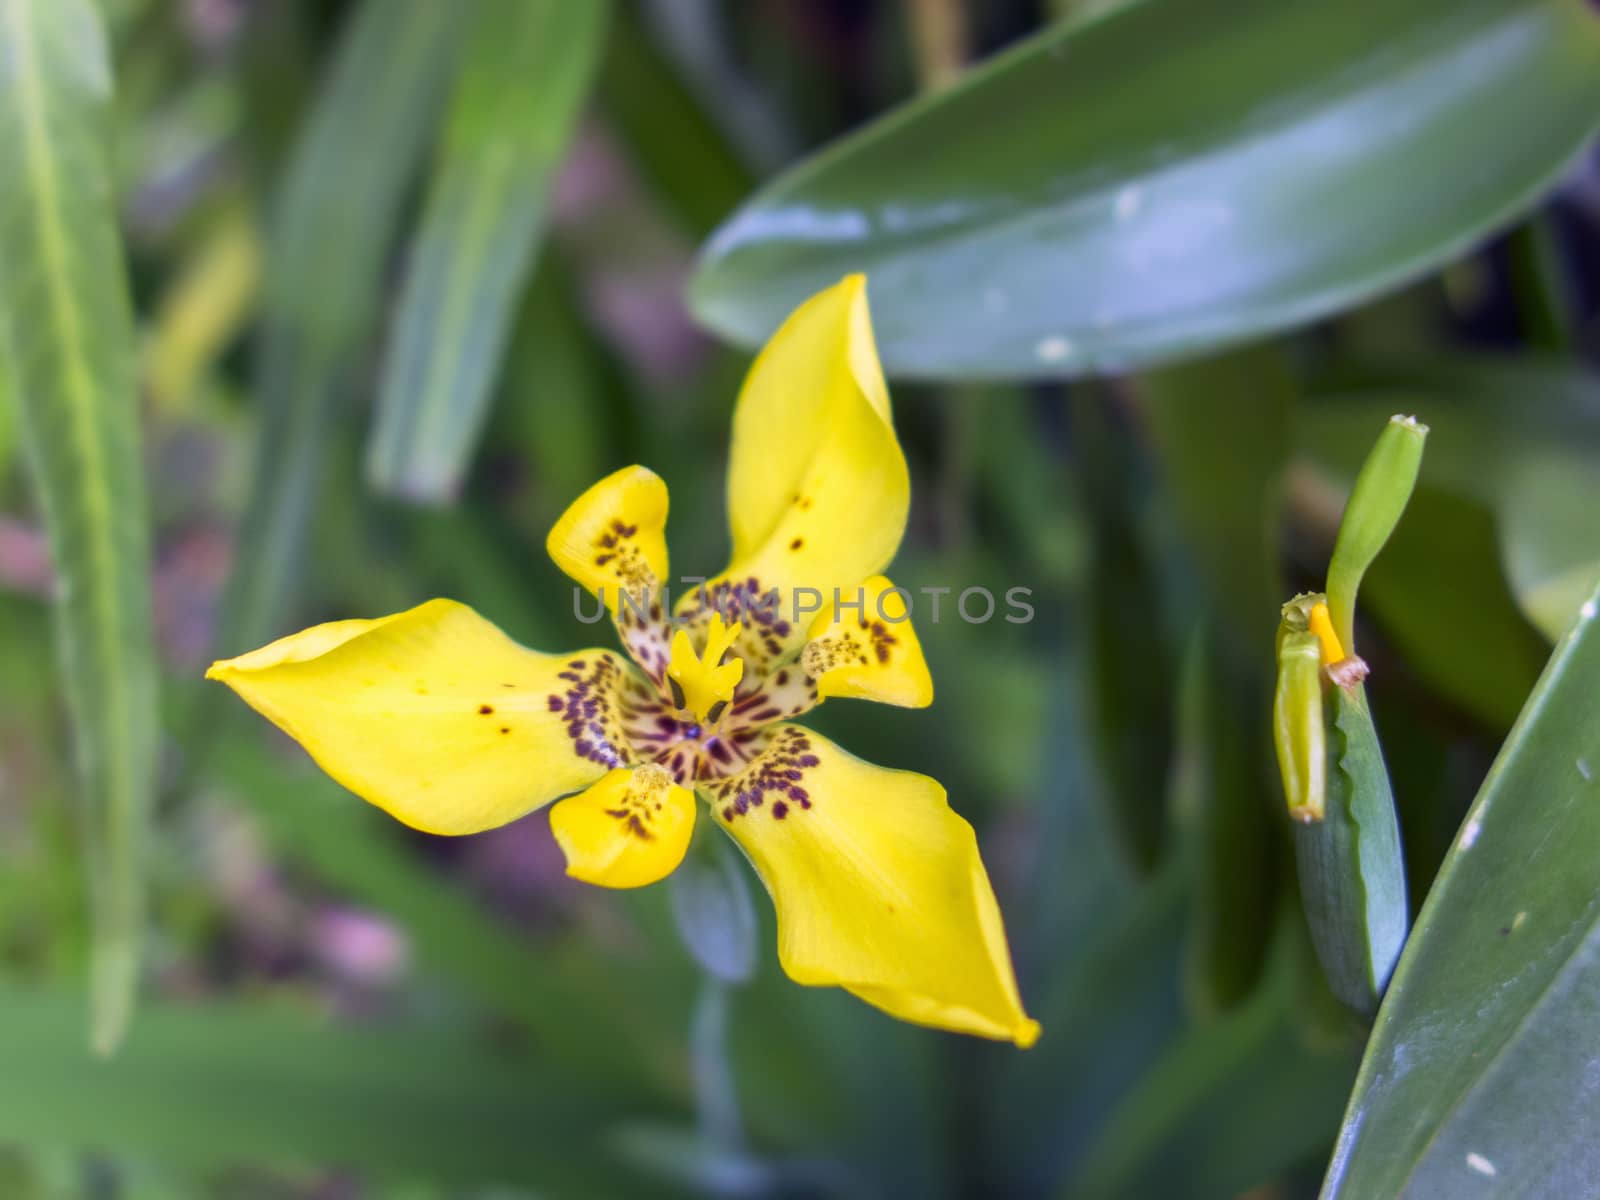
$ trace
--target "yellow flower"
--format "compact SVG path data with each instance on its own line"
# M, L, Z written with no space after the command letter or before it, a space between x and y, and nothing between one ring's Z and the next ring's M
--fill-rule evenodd
M1031 1046L1039 1030L1021 1006L1000 914L971 826L948 807L943 787L927 776L871 766L791 720L832 696L919 707L932 703L932 683L903 596L881 573L896 552L906 524L910 485L873 339L863 277L853 275L803 304L776 334L752 367L735 410L728 492L733 548L731 566L668 610L667 488L652 471L631 466L596 483L555 523L546 545L559 566L604 602L635 665L605 648L552 656L523 648L465 606L439 599L393 616L320 625L209 669L293 738L338 782L416 829L462 835L500 826L558 798L550 822L574 877L610 887L636 887L664 878L683 860L694 826L697 794L755 867L776 903L781 965L800 984L841 986L900 1019Z

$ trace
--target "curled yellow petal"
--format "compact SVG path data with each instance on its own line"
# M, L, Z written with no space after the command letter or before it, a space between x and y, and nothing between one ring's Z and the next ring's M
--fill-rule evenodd
M408 825L438 834L468 834L504 824L561 795L586 786L631 757L617 709L628 671L619 655L599 649L554 656L525 649L467 607L448 600L434 600L402 613L374 620L347 620L316 626L239 657L213 664L206 676L220 680L296 740L338 782Z
M872 576L856 588L838 590L810 626L801 664L816 682L818 696L860 698L908 707L926 707L933 699L933 682L911 621L906 596L884 576Z
M901 1020L1030 1046L1040 1028L1022 1009L1001 917L971 826L948 807L943 787L926 776L872 766L798 725L778 725L767 747L741 775L709 785L715 819L744 849L771 894L777 911L780 962L790 977L802 984L840 986Z
M696 800L690 791L674 783L670 774L660 765L646 764L638 768L616 768L583 792L559 802L550 812L551 829L567 860L567 874L585 882L613 888L634 888L654 883L671 873L681 863L692 837Z
M741 391L734 416L727 496L733 547L732 564L705 589L711 603L746 624L740 652L760 670L803 645L805 618L796 612L812 613L837 588L851 587L889 565L903 536L909 504L909 474L892 423L888 394L873 339L864 276L852 275L803 303L777 331L754 363ZM698 593L685 599L684 613L704 601ZM777 603L762 603L776 589Z
M653 471L638 465L621 469L592 486L568 507L547 536L547 551L566 574L594 594L599 595L614 618L625 595L635 611L642 612L655 597L657 587L668 580L669 559L665 539L668 499L667 486Z

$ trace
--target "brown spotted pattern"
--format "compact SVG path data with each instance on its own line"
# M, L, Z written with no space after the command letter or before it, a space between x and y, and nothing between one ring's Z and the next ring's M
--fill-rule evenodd
M804 729L772 726L816 707L820 672L846 661L887 661L888 648L895 642L885 623L862 621L859 635L853 630L836 631L798 657L778 593L753 576L699 588L681 606L675 619L664 612L659 584L635 543L638 526L612 519L594 543L594 563L615 573L621 588L614 620L624 646L643 675L606 656L569 662L560 677L566 689L548 695L550 710L561 715L576 753L604 767L643 764L636 779L649 770L653 776L647 787L630 791L626 806L607 811L637 837L650 838L650 812L658 811L668 782L708 790L726 821L752 812L766 812L773 820L809 810L814 800L801 781L818 762ZM712 725L677 707L667 687L672 635L684 627L697 647L703 647L712 614L745 628L729 656L738 656L746 662L745 677L731 705ZM636 791L653 799L633 802Z
M886 621L859 617L855 629L846 624L839 625L822 637L807 644L802 655L803 668L811 676L818 677L835 668L850 665L868 666L875 662L880 665L888 665L892 656L892 649L898 642Z
M653 828L658 815L662 812L673 779L666 770L655 764L647 764L634 772L627 789L617 807L605 809L605 814L616 819L627 834L641 841L649 842L655 839Z
M639 528L637 524L629 524L614 517L595 538L593 545L595 566L610 570L614 574L623 590L631 594L652 594L657 581L643 553L635 543Z
M807 773L821 764L814 752L807 731L797 726L782 726L763 733L766 744L747 769L734 776L712 782L707 789L713 798L713 807L724 822L730 823L763 810L773 819L783 820L812 808L816 800L806 785Z
M576 754L606 768L640 763L660 765L671 780L686 786L735 773L746 768L758 749L760 730L747 721L736 725L730 716L713 727L701 724L666 700L652 683L608 655L572 658L558 677L565 687L547 696L548 711L560 715ZM479 712L491 717L494 711L491 705L482 705Z

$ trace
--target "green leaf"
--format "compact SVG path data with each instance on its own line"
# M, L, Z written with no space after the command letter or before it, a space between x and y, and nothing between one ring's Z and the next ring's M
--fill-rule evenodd
M1593 1094L1600 1056L1594 1013L1600 998L1600 892L1595 885L1595 849L1600 839L1600 596L1590 595L1579 623L1555 652L1480 791L1425 903L1389 990L1366 1054L1323 1194L1326 1198L1520 1195L1581 1198L1600 1195L1600 1143L1593 1134Z
M1363 611L1406 653L1408 666L1418 677L1497 731L1509 728L1538 675L1547 648L1520 612L1499 567L1493 519L1485 508L1451 493L1418 487L1405 516L1382 556L1371 567L1363 587Z
M1343 514L1328 571L1327 598L1333 627L1346 654L1355 654L1354 613L1361 580L1398 525L1417 481L1428 429L1413 418L1394 415L1383 428L1357 476Z
M368 0L348 18L322 91L292 156L268 236L260 337L255 359L255 391L262 417L253 490L240 535L240 562L228 584L221 646L230 654L254 647L295 623L288 603L308 527L317 508L333 431L351 396L362 345L376 317L384 258L452 56L458 25L457 6L424 0Z
M285 1166L324 1164L363 1169L384 1180L425 1179L464 1184L525 1184L560 1195L637 1195L604 1145L614 1118L662 1109L635 1095L602 1102L592 1088L570 1078L553 1087L526 1057L492 1041L414 1024L381 1024L341 1029L320 1016L240 1006L153 1006L143 1017L139 1034L112 1065L94 1061L74 1044L75 1007L59 993L0 987L0 1122L10 1143L152 1157L165 1163L215 1167L244 1162Z
M869 274L878 344L890 373L918 377L1065 376L1171 359L1311 321L1430 271L1530 205L1600 126L1600 16L1577 0L1349 0L1340 4L1288 5L1271 0L1147 0L1094 19L1057 26L990 61L944 92L912 102L806 160L762 189L708 241L690 293L697 316L717 332L751 345L767 337L798 302L852 270Z
M0 276L0 362L17 414L46 518L59 584L56 623L83 797L86 876L90 879L93 932L91 1038L97 1049L109 1052L123 1036L135 997L143 906L141 841L154 786L156 743L155 666L149 590L148 518L140 457L132 320L111 184L107 126L111 84L104 37L95 8L85 0L0 0Z
M13 413L14 400L11 394L10 382L8 372L0 366L0 488L4 487L11 469L17 434Z
M1293 825L1301 894L1312 939L1332 992L1347 1005L1369 1017L1376 1009L1404 944L1409 914L1405 874L1393 795L1382 751L1361 684L1349 691L1337 686L1325 687L1324 714L1327 753L1325 813L1323 819Z
M1142 502L1149 481L1141 479L1131 431L1123 426L1105 394L1080 388L1070 408L1074 440L1082 448L1076 458L1089 537L1090 568L1086 588L1082 642L1086 661L1086 716L1105 778L1110 820L1131 863L1147 873L1160 861L1168 824L1166 782L1171 763L1173 734L1172 656L1163 622L1162 579L1141 534Z
M1210 610L1217 615L1217 630L1231 650L1259 659L1264 678L1273 672L1273 642L1262 633L1274 627L1284 593L1276 549L1281 518L1283 475L1292 447L1291 428L1297 389L1282 353L1265 346L1143 375L1136 382L1162 466L1174 519L1186 542Z
M1420 478L1425 488L1470 498L1491 514L1490 539L1496 539L1515 604L1550 642L1560 639L1600 575L1600 524L1588 517L1600 503L1600 434L1594 420L1593 377L1565 361L1546 358L1467 357L1435 361L1349 364L1320 387L1328 395L1304 409L1298 423L1301 451L1320 466L1342 476L1353 472L1363 450L1363 424L1382 420L1384 412L1413 411L1422 421L1437 421ZM1503 722L1508 725L1545 655L1541 648L1522 688L1504 695ZM1495 585L1496 605L1506 586Z
M709 232L750 189L750 176L706 113L655 46L631 4L624 5L616 16L600 77L599 94L602 110L626 141L635 166L660 201L697 237Z
M1186 1000L1203 1016L1213 1016L1244 1001L1258 981L1270 940L1274 879L1272 815L1282 810L1265 789L1261 764L1266 761L1264 698L1260 697L1253 668L1222 656L1208 628L1200 628L1191 636L1174 693L1177 745L1170 790L1175 842L1192 868L1194 891L1188 911L1190 926L1185 965Z
M1137 382L1168 490L1172 517L1183 537L1196 581L1181 581L1173 608L1192 644L1179 686L1174 688L1178 748L1173 783L1177 838L1196 858L1196 890L1187 977L1191 1001L1207 1013L1230 1007L1244 998L1259 974L1271 932L1274 815L1281 810L1260 767L1270 759L1267 682L1276 675L1270 631L1282 599L1275 546L1281 508L1281 479L1289 448L1294 385L1282 356L1274 348L1259 348L1142 375ZM1204 633L1193 637L1198 617Z
M1553 454L1510 468L1511 477L1498 514L1501 554L1508 582L1524 615L1552 642L1565 633L1588 594L1600 581L1600 524L1594 516L1600 509L1600 466L1593 458L1579 459L1570 454Z
M582 107L602 42L609 6L598 2L574 4L559 0L475 0L473 19L438 161L399 306L396 332L387 350L376 417L367 450L368 476L379 491L425 502L442 503L456 496L482 429L523 284L535 261L552 178ZM552 394L539 402L560 405L567 399Z
M1337 1042L1322 1042L1306 1021L1296 967L1298 946L1289 921L1280 922L1271 971L1265 983L1241 1009L1216 1022L1198 1026L1173 1041L1132 1092L1116 1106L1094 1148L1058 1195L1064 1200L1181 1196L1188 1200L1229 1200L1271 1180L1273 1176L1324 1150L1332 1138L1351 1077L1353 1058Z
M682 1082L675 1059L676 1022L687 1010L692 974L667 936L663 956L635 952L628 971L580 942L533 944L482 911L466 893L408 852L392 822L318 773L290 772L268 759L252 741L234 735L218 757L219 774L228 788L245 797L277 855L301 864L352 899L387 914L404 927L425 967L456 980L482 1003L519 1020L537 1039L542 1060L639 1096L675 1095Z

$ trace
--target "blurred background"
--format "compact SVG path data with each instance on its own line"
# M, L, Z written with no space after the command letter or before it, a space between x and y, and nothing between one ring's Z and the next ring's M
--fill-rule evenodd
M1600 35L1579 0L1354 2L1336 7L1179 0L638 0L0 0L0 203L13 405L0 404L0 1200L504 1200L516 1196L1314 1197L1323 1181L1372 1024L1331 997L1306 934L1268 725L1279 603L1321 583L1352 475L1391 412L1413 412L1434 429L1416 498L1364 588L1357 630L1400 815L1413 911L1422 903L1497 750L1600 572L1600 162ZM525 644L554 651L592 640L542 542L566 504L603 473L642 461L671 485L673 566L711 574L727 555L723 490L730 413L753 346L810 290L864 268L914 488L897 584L1032 590L1033 621L919 625L939 699L929 712L837 702L814 723L867 760L935 775L979 832L1041 1043L1029 1052L898 1024L842 993L796 987L777 969L770 903L742 862L707 884L728 911L756 914L754 978L716 983L683 946L668 884L622 894L569 882L543 813L471 839L441 840L405 830L316 773L302 753L202 675L206 664L317 621L390 613L440 594L467 602ZM54 293L34 288L60 221L74 250L62 294L83 299L86 362L122 469L59 456L71 346L27 341ZM116 972L89 983L94 945L143 929L136 1009L116 1052ZM1407 1195L1475 1195L1496 1176L1417 1147ZM97 579L78 511L120 522L112 580ZM105 729L148 721L148 759L105 760ZM83 627L82 588L124 598L112 637ZM95 84L102 31L113 89Z

